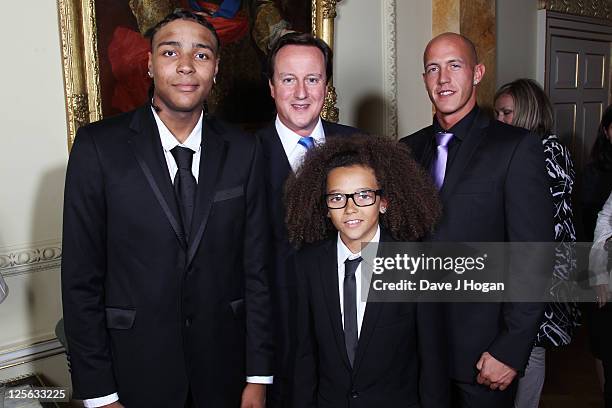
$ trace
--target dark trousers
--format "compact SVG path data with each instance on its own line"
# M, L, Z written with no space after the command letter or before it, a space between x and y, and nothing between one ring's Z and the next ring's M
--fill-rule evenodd
M275 289L276 336L276 360L274 380L273 384L267 387L266 398L266 408L291 408L293 404L292 399L294 364L297 343L296 334L297 330L295 317L297 314L297 286L294 284L289 284Z
M451 387L451 407L456 408L513 408L515 395L516 395L518 379L516 377L505 391L492 390L488 387L475 383L464 383L453 381Z
M266 387L266 408L284 408L284 403L286 398L283 395L283 391L282 386L279 382L282 380L276 376L274 378L274 383Z
M604 380L605 378L604 387L604 396L605 408L612 408L612 360L608 358L604 358L606 359L602 359L603 368L604 372Z
M191 390L192 389L189 389L187 394L187 398L184 405L184 408L195 408L197 407L193 398L193 396Z
M591 350L594 356L602 361L604 372L604 394L605 408L612 408L612 303L608 302L603 308L599 308L595 303L587 304L585 308L588 324Z

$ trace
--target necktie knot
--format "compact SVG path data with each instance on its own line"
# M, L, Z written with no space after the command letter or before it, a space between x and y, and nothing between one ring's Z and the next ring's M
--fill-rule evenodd
M355 275L357 268L359 264L362 260L362 257L357 257L359 258L351 259L347 258L345 261L345 277L352 277Z
M447 132L437 132L435 136L437 145L443 147L447 147L454 135L453 133Z
M194 151L188 148L183 147L178 145L171 149L170 151L174 158L179 169L188 170L191 172Z
M299 141L297 143L306 148L306 150L309 150L314 147L314 139L311 137L301 137Z

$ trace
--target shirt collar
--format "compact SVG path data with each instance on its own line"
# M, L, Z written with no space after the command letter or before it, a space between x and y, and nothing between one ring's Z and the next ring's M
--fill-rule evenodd
M446 130L442 128L438 121L434 115L433 125L435 133L449 131L447 132L453 133L454 137L463 140L467 134L479 111L478 105L475 105L473 109L465 116L451 128Z
M355 254L351 252L351 251L343 242L340 236L340 234L338 231L337 241L337 245L338 263L344 263L347 258L351 259L355 259L361 256L361 251ZM380 225L378 225L375 235L370 242L374 242L378 243L380 239Z
M275 126L281 142L285 151L288 156L296 146L302 136L299 135L287 127L280 119L277 114L275 122ZM321 119L319 118L317 123L310 136L314 139L316 145L323 144L325 140L325 137Z
M182 144L178 141L159 117L153 108L151 108L157 125L163 149L169 151L178 145L188 148L197 153L201 147L202 135L202 131L203 111L201 114L195 126L187 138Z

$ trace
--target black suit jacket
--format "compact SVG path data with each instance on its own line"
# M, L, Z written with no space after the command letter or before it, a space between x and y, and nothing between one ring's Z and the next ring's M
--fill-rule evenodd
M296 266L298 279L298 332L295 368L294 408L309 407L358 407L369 408L420 407L443 408L449 406L449 392L444 337L443 317L438 304L430 303L393 302L367 303L363 320L353 367L351 367L346 350L341 315L337 266L337 237L304 248L296 255ZM390 237L382 230L381 241L391 241ZM383 254L381 245L378 249L378 256L394 256Z
M62 285L65 326L70 351L75 397L86 399L118 392L120 401L129 407L182 407L189 388L198 405L217 407L238 407L247 376L272 376L272 336L266 262L268 251L267 215L259 145L256 139L211 118L204 119L199 179L190 242L186 241L160 139L151 109L148 105L137 110L80 128L69 159L66 181L64 212Z
M490 119L480 110L447 170L440 194L444 213L430 239L435 241L458 242L502 242L506 241L549 242L554 241L552 216L553 208L545 166L545 161L540 138L524 130ZM487 351L496 358L519 371L525 368L545 306L539 303L449 303L448 308L451 371L453 378L466 382L473 382L477 373L475 365L483 352ZM401 140L411 147L417 160L427 168L434 154L434 131L432 125ZM524 258L521 267L529 272L531 265L539 265L538 271L552 271L552 264L534 252L533 257Z
M288 239L285 221L284 189L285 183L292 170L273 121L268 126L258 132L256 136L261 139L265 164L266 191L268 200L268 212L271 228L272 239L270 249L271 266L270 271L270 280L273 287L273 313L276 331L276 346L275 381L268 399L271 406L289 406L289 398L295 341L296 287L296 282L293 257L295 252ZM325 137L347 136L363 132L353 127L322 121Z

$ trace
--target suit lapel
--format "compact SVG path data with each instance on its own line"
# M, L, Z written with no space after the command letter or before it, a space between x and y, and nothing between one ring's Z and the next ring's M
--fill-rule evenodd
M165 215L176 235L182 247L186 249L186 241L180 221L179 212L171 180L164 155L158 130L150 106L146 105L135 112L134 116L130 124L130 129L134 132L129 135L128 142L132 149L139 165Z
M361 362L364 356L375 329L377 323L384 304L379 302L368 302L366 306L361 328L357 349L355 356L355 363L353 369L353 376L357 373Z
M324 135L326 138L330 136L334 133L332 128L333 126L331 122L328 122L322 119L322 121L321 119Z
M265 135L262 139L263 149L268 165L268 179L273 189L272 191L277 191L283 188L288 175L292 172L291 168L279 136L275 127L274 122L265 130Z
M458 181L462 178L462 175L471 158L485 136L485 131L491 120L481 110L472 124L464 139L459 147L457 154L452 163L450 169L447 169L445 179L440 192L440 196L443 203L446 203Z
M379 318L384 306L384 303L378 302L367 302L361 328L358 344L355 356L355 362L353 370L353 376L355 376L359 369L362 360L366 352L369 343L372 337ZM390 235L388 235L386 231L381 229L380 243L393 241ZM382 257L385 255L381 253L382 246L379 246L377 253L377 257ZM364 269L362 266L362 280L363 278ZM366 288L362 287L362 291Z
M429 172L433 158L434 152L434 147L432 142L434 139L434 129L432 125L426 129L427 138L426 136L426 142L422 147L422 154L420 155L421 163L424 167L427 166L426 170Z
M335 341L340 355L348 370L352 370L350 364L346 350L343 327L342 325L339 292L337 256L337 247L336 238L326 243L324 256L320 257L318 261L321 281Z
M429 126L416 134L408 137L407 142L412 151L414 159L429 173L433 156L433 149L434 133L433 126Z
M205 119L202 128L202 142L198 182L194 212L191 228L191 232L188 245L188 250L187 267L191 262L195 255L196 250L202 238L206 225L214 197L216 183L220 170L224 164L227 152L227 143L222 136L217 130L213 123Z

